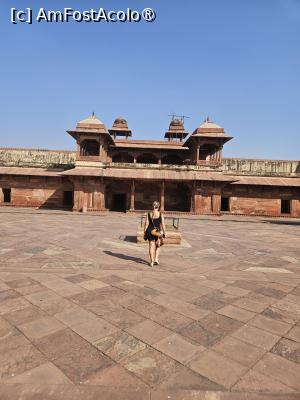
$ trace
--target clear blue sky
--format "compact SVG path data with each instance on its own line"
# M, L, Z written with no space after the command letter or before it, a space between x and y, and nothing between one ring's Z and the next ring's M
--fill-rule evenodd
M135 138L162 138L172 112L187 115L186 128L191 132L209 115L235 138L225 146L224 156L284 159L300 159L300 0L109 0L7 0L1 1L0 12L1 61L0 66L0 146L28 147L58 149L75 149L75 143L64 130L74 127L77 121L86 117L93 111L109 128L116 116L126 116ZM102 7L117 9L151 7L156 10L157 20L153 23L124 24L86 23L15 25L10 24L10 7L26 7L54 9L69 7L80 10Z

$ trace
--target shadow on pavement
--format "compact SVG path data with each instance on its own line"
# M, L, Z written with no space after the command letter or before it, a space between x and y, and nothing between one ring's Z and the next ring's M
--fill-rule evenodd
M104 251L105 254L118 258L122 259L127 260L133 261L140 264L144 264L148 265L148 262L145 260L144 259L132 256L129 256L121 253L117 253L110 251Z

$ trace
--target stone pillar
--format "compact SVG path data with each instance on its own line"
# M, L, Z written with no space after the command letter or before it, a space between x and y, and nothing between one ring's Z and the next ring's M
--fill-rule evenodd
M199 155L200 151L200 146L201 145L197 144L196 149L196 162L197 166L199 164L200 154Z
M135 208L135 184L134 180L132 180L131 185L130 202L130 211L133 211Z
M4 196L2 188L0 188L0 203L3 203L4 201Z
M221 202L221 196L218 194L213 194L211 198L211 212L215 214L220 214Z
M193 185L191 191L191 195L190 208L190 212L195 212L195 201L196 187L196 183L194 180Z
M82 208L82 212L85 213L86 213L88 209L89 197L89 193L87 192L83 192Z
M161 182L160 199L160 207L161 211L164 211L165 207L165 181L163 181Z
M103 182L99 182L101 183L97 184L94 194L94 207L96 210L103 211L105 210L105 186Z

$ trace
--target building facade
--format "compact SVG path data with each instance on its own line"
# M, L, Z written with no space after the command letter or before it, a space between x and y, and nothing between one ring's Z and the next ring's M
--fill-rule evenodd
M223 146L232 139L223 129L208 118L190 136L186 130L182 120L173 118L162 140L134 140L126 120L118 117L109 130L94 114L88 118L77 123L76 128L66 131L76 140L77 152L28 149L0 149L0 206L26 206L44 208L60 208L85 212L107 212L108 210L128 212L137 212L148 210L154 200L160 200L162 211L173 213L212 214L228 213L250 215L281 216L300 217L300 161L290 161L235 159L223 159Z

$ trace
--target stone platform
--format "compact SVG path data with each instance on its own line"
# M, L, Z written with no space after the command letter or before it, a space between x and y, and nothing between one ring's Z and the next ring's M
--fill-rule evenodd
M300 220L264 220L245 218L182 218L180 225L186 245L163 246L159 267L149 268L147 249L134 243L138 217L119 214L101 216L21 210L1 209L0 289L0 399L111 400L203 400L297 400L300 395L300 256L299 248Z

